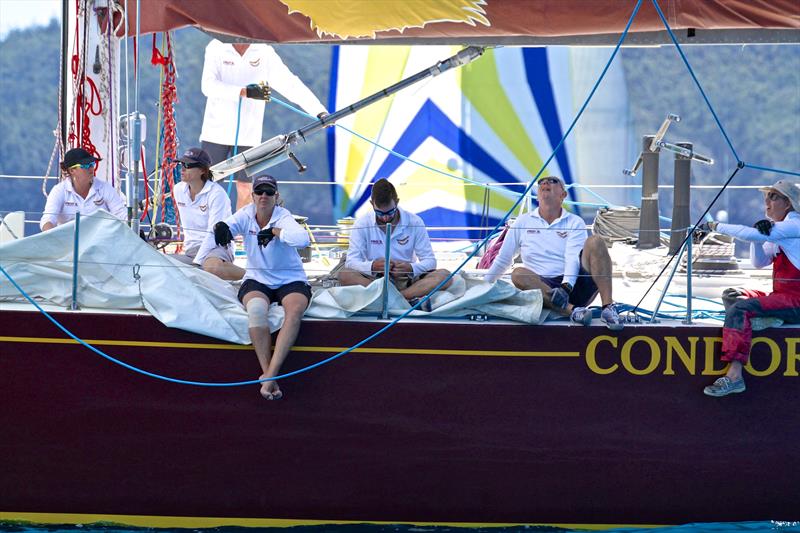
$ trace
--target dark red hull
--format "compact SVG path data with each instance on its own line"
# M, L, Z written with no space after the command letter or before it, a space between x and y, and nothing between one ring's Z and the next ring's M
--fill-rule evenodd
M751 363L763 377L747 376L747 393L720 400L702 395L712 363L718 371L719 327L629 327L617 336L603 328L443 322L398 324L362 351L282 382L285 400L263 401L256 387L216 388L176 385L140 375L108 362L80 345L54 343L65 336L38 313L5 311L0 314L0 422L4 435L0 442L0 516L8 519L24 513L191 517L223 517L234 525L247 518L373 522L643 524L763 520L800 520L800 416L797 411L800 329L780 328L758 333ZM215 340L166 328L149 316L62 314L55 315L81 338L125 342L98 347L136 366L174 377L207 381L232 381L256 378L259 370L252 350L234 346L214 349ZM306 321L286 371L313 363L375 332L379 325L367 322ZM679 358L679 347L696 357L693 371Z

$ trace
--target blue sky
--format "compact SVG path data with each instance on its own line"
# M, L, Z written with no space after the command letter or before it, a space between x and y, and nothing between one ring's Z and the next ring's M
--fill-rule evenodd
M0 38L5 37L9 31L13 29L24 28L35 25L47 25L52 18L60 19L61 13L61 0L0 0Z

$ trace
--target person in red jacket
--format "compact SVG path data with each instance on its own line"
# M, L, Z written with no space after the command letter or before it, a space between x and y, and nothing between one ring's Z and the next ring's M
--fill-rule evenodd
M752 337L752 319L756 317L774 317L789 323L800 323L800 179L783 179L768 187L760 189L765 194L766 218L755 223L753 227L713 222L701 224L701 230L714 231L751 242L751 260L755 268L762 268L771 264L773 268L773 291L769 295L760 291L741 289L728 289L725 295L731 305L727 307L723 331L722 360L730 362L726 375L703 389L706 395L717 397L745 391L745 384L742 374L742 367L748 360Z

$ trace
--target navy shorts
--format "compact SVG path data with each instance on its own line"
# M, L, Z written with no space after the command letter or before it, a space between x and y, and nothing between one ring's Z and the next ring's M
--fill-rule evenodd
M281 286L276 289L272 289L256 280L252 279L246 279L242 285L238 293L238 298L241 303L245 295L251 292L256 291L265 294L271 303L276 302L281 303L284 297L292 293L299 293L305 295L310 302L311 296L311 289L309 285L301 281L292 282Z
M598 293L598 289L591 275L581 266L579 270L578 277L569 298L569 303L577 307L583 307L587 306L594 300ZM550 277L539 276L541 280L550 287L553 288L560 286L564 276Z

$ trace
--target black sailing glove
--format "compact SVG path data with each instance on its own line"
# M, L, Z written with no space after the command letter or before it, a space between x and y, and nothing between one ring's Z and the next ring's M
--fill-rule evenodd
M253 83L246 86L246 94L247 98L255 99L259 100L270 101L271 95L271 89L266 83L262 82L263 83Z
M214 229L214 236L216 245L221 246L227 246L233 240L233 236L229 227L225 222L220 221L215 224Z
M258 232L257 237L257 242L260 247L266 247L272 240L275 236L273 232L271 226L266 228L262 229Z
M774 225L773 221L766 219L758 221L752 226L756 229L763 235L770 235L772 229Z

